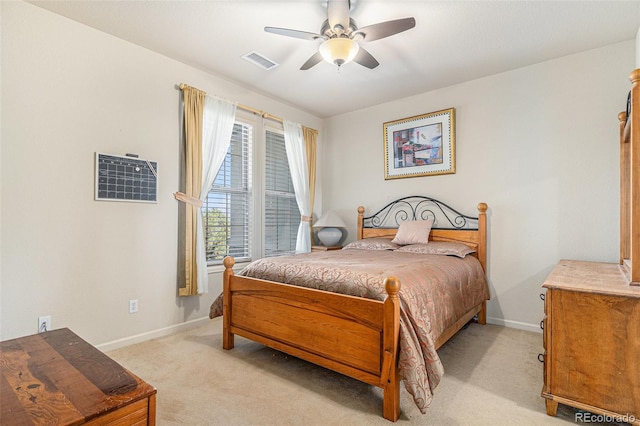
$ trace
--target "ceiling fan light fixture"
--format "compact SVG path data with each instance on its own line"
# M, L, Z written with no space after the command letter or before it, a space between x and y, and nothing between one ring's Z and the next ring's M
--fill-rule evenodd
M335 37L327 40L320 45L319 51L325 61L335 64L339 67L353 60L359 51L359 45L354 41L345 37Z

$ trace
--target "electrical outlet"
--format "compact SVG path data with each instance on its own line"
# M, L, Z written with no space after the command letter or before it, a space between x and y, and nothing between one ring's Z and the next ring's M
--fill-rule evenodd
M138 312L138 300L136 299L131 299L129 302L129 313L134 313Z
M51 330L51 317L52 316L48 315L46 316L42 316L38 317L38 333L49 331Z

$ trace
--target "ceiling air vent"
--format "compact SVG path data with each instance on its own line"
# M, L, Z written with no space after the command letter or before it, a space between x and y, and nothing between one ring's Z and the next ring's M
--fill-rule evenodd
M242 58L259 66L264 69L269 70L278 66L278 64L262 55L254 51L252 51L242 56Z

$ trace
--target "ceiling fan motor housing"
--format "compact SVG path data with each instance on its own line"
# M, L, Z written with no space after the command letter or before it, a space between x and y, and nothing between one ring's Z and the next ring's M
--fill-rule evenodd
M349 21L349 26L346 30L338 23L334 28L331 28L328 20L324 21L319 34L323 34L325 37L330 38L338 36L345 36L351 38L353 38L358 28L356 23L354 19L350 18Z

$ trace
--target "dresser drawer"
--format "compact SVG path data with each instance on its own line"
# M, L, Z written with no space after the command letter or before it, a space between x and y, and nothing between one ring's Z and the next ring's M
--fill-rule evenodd
M640 383L640 299L609 295L561 290L553 290L550 311L551 325L553 333L547 336L547 344L553 349L550 358L550 390L553 394L620 413L640 414L639 396L637 390Z
M126 406L120 409L111 412L87 422L86 425L95 426L145 426L149 424L148 414L149 408L149 402L147 398Z

